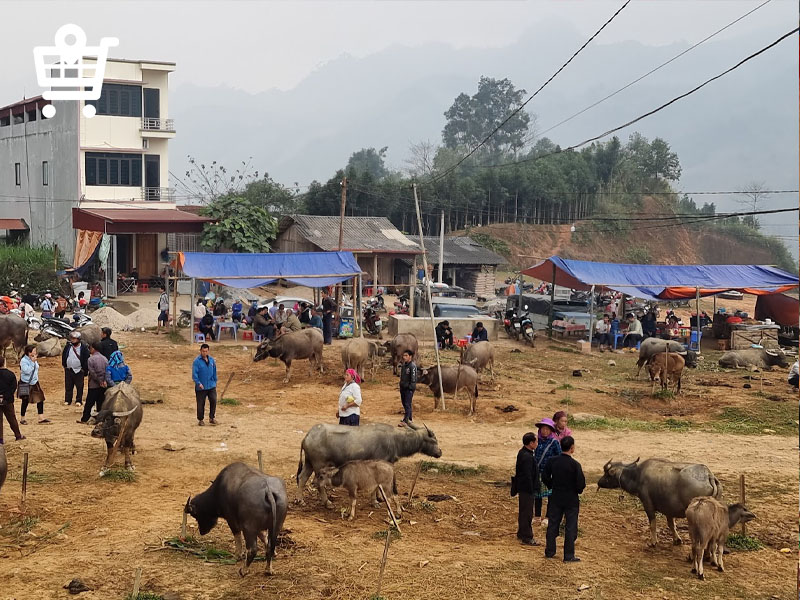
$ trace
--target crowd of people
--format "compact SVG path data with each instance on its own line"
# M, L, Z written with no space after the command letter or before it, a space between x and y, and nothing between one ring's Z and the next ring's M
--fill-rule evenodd
M616 339L622 334L621 347L630 352L636 352L639 345L644 339L651 337L658 337L662 339L678 341L684 344L688 344L689 340L688 330L697 326L697 316L693 312L688 327L671 311L667 312L660 334L657 309L651 308L639 318L633 313L628 313L625 317L624 323L620 323L614 310L605 313L595 324L594 337L598 344L600 352L616 350ZM704 327L709 323L711 318L703 311L700 316L700 326Z
M82 414L76 423L87 424L102 406L105 390L122 382L131 383L133 376L116 341L112 337L112 330L105 326L101 331L101 339L90 346L83 342L80 331L71 332L61 355L61 361L64 374L64 405L69 406L74 405L82 408ZM4 443L2 418L7 421L17 440L25 439L19 426L28 424L26 417L29 404L35 404L39 425L52 423L45 415L45 394L40 381L40 367L36 344L29 344L24 347L19 364L19 377L7 367L5 357L0 355L0 444ZM14 407L15 397L21 400L20 416L18 421ZM84 387L86 391L84 404Z
M438 323L435 328L436 338L440 348L445 349L453 349L456 347L453 330L448 320L443 320ZM476 343L482 341L488 341L488 332L482 322L477 322L469 338L469 343Z

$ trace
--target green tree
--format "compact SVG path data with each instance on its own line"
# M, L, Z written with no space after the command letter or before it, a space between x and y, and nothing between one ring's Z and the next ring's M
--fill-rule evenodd
M201 238L201 246L216 251L227 249L237 252L261 253L270 251L270 243L277 236L278 222L270 214L262 202L240 195L224 195L212 201L201 211L202 215L215 219L214 223L205 225Z
M523 102L526 91L522 89L517 89L509 79L499 80L482 76L479 81L477 92L471 97L464 93L458 95L449 109L444 113L447 121L442 133L444 145L449 148L474 147L488 135ZM531 116L523 109L516 114L486 142L486 148L489 153L493 153L518 150L523 147Z
M389 147L384 147L379 150L371 147L361 149L350 156L346 169L349 177L357 178L368 175L374 180L379 180L386 176L389 172L385 166L385 156Z

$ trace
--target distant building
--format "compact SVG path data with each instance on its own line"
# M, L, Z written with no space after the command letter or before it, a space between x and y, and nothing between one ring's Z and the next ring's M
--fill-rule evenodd
M412 279L411 265L415 256L421 254L418 244L402 233L385 217L344 217L342 250L352 252L365 273L364 285L371 279L373 286L408 286ZM283 217L280 222L278 236L272 245L276 252L301 252L334 251L338 249L340 218L336 216L295 215Z
M68 262L79 268L96 258L102 235L109 235L109 245L103 245L104 262L94 267L103 277L107 294L116 295L117 274L136 270L142 279L159 276L163 268L161 255L168 246L167 234L200 232L207 219L176 209L169 181L168 143L176 135L173 120L168 117L168 76L175 68L175 63L114 59L108 59L101 96L97 101L86 101L96 107L96 116L88 120L82 113L84 101L59 101L52 103L58 111L52 119L43 118L42 109L48 102L39 96L0 108L0 214L4 218L24 219L29 227L28 241L33 245L56 243Z
M487 298L495 296L495 276L497 266L508 263L507 259L481 245L468 236L444 238L443 270L442 282L452 285L459 286L475 293L478 297ZM440 237L424 237L425 248L429 265L433 265L433 278L438 282L438 274L440 250Z

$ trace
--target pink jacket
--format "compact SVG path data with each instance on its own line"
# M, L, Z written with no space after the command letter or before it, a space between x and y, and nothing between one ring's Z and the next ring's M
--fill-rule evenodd
M555 434L556 434L557 439L561 440L562 439L567 436L571 436L572 432L570 428L569 427L565 427L563 431L556 430Z

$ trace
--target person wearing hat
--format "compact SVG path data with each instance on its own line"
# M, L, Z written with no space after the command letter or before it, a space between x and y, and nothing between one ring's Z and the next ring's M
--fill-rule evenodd
M76 393L76 405L82 406L83 402L83 394L85 377L88 372L88 362L90 353L87 345L81 342L81 334L78 330L70 332L68 341L62 353L62 363L65 373L65 405L71 405L73 400L73 389Z
M578 530L578 519L580 503L579 496L585 489L585 477L580 464L572 458L575 448L574 439L570 436L566 436L560 442L561 453L547 463L542 474L542 479L553 491L547 509L548 523L546 537L545 557L550 558L554 557L556 552L556 540L558 536L562 518L565 518L564 547L564 562L580 562L580 558L575 556L575 542Z
M46 293L40 305L40 308L42 312L42 318L52 318L55 306L52 300L52 296L50 293Z
M435 329L437 341L442 349L446 348L451 349L454 344L454 338L452 330L447 320L444 320L436 325Z
M132 374L129 367L125 364L123 355L121 351L117 350L111 356L108 361L105 371L105 381L108 387L113 387L122 382L131 383L132 379Z
M471 338L471 342L474 343L481 341L488 341L488 332L485 328L482 322L478 322L475 327L472 333Z
M347 369L344 376L344 383L341 389L338 402L339 425L358 426L360 422L360 407L362 403L362 398L360 385L361 379L356 370L352 369Z
M535 458L539 473L543 472L548 462L552 459L561 454L561 447L556 432L556 426L552 419L545 417L535 424L538 429L538 443L535 453ZM543 503L543 499L551 497L552 491L544 482L542 482L539 488L534 494L535 499L534 510L535 518L539 521L541 518Z
M517 494L519 502L517 539L524 545L535 546L540 545L535 541L532 523L534 504L534 494L539 486L539 473L535 457L535 451L537 447L537 435L532 432L528 432L523 435L522 446L517 455L515 473L512 484L512 495Z

